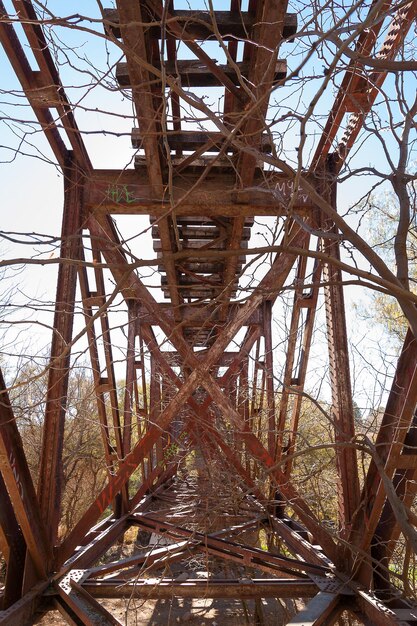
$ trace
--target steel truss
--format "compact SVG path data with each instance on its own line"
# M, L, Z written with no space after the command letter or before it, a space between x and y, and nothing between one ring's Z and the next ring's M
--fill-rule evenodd
M121 43L127 59L116 68L120 87L131 91L139 126L132 132L132 144L143 152L130 171L94 171L31 0L12 0L39 69L33 70L1 1L0 40L65 177L61 251L38 491L34 487L4 380L0 378L0 548L8 564L0 624L25 624L38 612L56 606L71 624L119 624L95 598L119 597L306 598L306 606L289 624L333 624L345 609L366 623L387 625L413 622L413 605L393 592L385 573L402 525L393 512L382 476L392 481L395 496L407 507L412 503L417 482L415 411L417 404L417 349L411 330L406 337L377 442L382 468L371 462L361 493L354 439L355 433L338 237L336 178L387 75L381 69L365 77L358 62L350 62L308 172L298 177L298 192L292 193L294 173L286 163L265 156L282 171L265 171L259 167L259 151L273 151L265 122L271 89L286 79L286 63L277 59L279 48L297 34L297 16L287 12L287 2L250 1L247 13L233 0L229 11L203 12L176 10L174 2L120 0L103 14L108 38ZM59 540L62 452L77 284L81 294L108 476L106 485L63 541ZM336 537L318 519L292 480L293 460L321 278L324 282L334 432L338 477L339 533ZM238 475L257 513L247 522L205 536L147 512L152 498L167 496L174 477L191 449L200 449ZM161 567L200 551L264 572L271 578L212 580L139 579L140 566ZM149 215L165 303L158 302L140 278L111 220L116 215ZM271 266L243 304L234 301L253 223L256 215L273 215L286 222ZM180 103L182 87L224 87L224 109L216 132L183 130ZM292 271L296 272L293 308L280 402L277 408L271 310ZM122 294L128 310L124 406L119 406L108 312L116 293ZM132 525L171 539L171 544L103 565L93 565ZM417 1L400 6L377 58L393 61L416 15ZM292 557L234 542L241 532L261 524L282 542ZM303 290L312 230L330 234L319 239L311 291ZM227 48L228 64L215 64L199 42L216 34ZM359 37L355 49L372 53L383 21L376 19ZM345 113L352 114L345 134L335 152L332 147ZM256 424L260 408L265 408L268 434L263 438ZM179 41L189 48L196 60L176 59ZM142 480L134 495L129 488L131 475L140 468ZM104 273L109 268L116 285L114 294L107 294ZM168 132L162 115L167 99L174 119ZM162 68L158 42L165 37L166 63ZM237 61L237 40L244 40L243 61ZM385 16L389 1L369 9ZM229 346L243 329L243 336L233 351ZM56 108L61 129L50 112ZM261 487L260 474L269 478Z

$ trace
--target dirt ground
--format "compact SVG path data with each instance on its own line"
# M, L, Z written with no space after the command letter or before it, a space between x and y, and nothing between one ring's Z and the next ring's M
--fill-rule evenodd
M176 626L183 623L193 626L239 626L250 625L279 626L286 623L293 613L292 602L288 601L288 609L282 601L273 599L261 600L256 611L255 601L220 600L204 599L180 599L175 598L168 600L152 600L142 601L138 599L114 600L101 601L104 607L125 626ZM51 611L35 623L39 626L67 626L67 622L63 618L58 611Z

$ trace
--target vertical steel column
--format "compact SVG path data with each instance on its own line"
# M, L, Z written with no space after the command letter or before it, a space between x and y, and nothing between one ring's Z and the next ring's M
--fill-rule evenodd
M276 431L275 408L274 378L273 363L272 325L272 301L265 301L263 309L263 328L264 338L266 383L267 414L268 422L268 450L270 455L274 456L276 444Z
M132 419L134 403L135 369L135 349L136 331L137 305L136 301L132 300L128 302L128 331L127 344L126 367L126 374L124 400L123 437L123 452L124 456L130 452L132 441Z
M140 320L137 317L136 324L136 333L139 338L140 362L136 364L136 369L140 369L142 396L142 402L139 395L139 389L138 379L137 377L135 387L136 401L137 433L138 439L142 438L146 431L146 427L149 417L149 410L150 410L148 397L149 391L147 387L147 380L145 364L145 348ZM145 480L146 472L144 459L141 463L142 473L142 480Z
M161 380L158 365L152 354L151 359L151 371L150 394L150 406L149 417L147 423L147 431L148 431L156 417L158 417L162 410L162 405L165 401L162 395L164 390L163 386L161 391ZM152 471L154 463L154 459L153 450L151 449L148 456L148 472Z
M88 341L88 345L99 419L101 427L101 432L108 473L113 474L116 470L117 464L123 457L122 435L112 353L110 342L110 330L108 320L108 309L109 305L106 299L103 272L101 268L95 267L94 271L95 279L95 288L91 288L91 284L86 266L83 264L79 267L78 274ZM118 515L123 505L127 510L128 499L127 490L125 486L120 495L118 493L112 506ZM103 342L104 362L100 359L96 329L93 319L98 313L101 308L100 316L101 335L99 335ZM98 266L101 262L101 256L96 244L92 241L91 246L93 261ZM86 244L84 240L80 252L81 264L85 259Z
M155 408L159 412L163 411L175 395L175 389L173 389L169 381L160 370L158 365L156 366L157 376L160 383L157 388L156 393L156 402L160 409ZM155 446L156 462L158 464L163 460L164 448L171 444L172 440L171 436L173 431L173 422L168 426L168 431L162 432ZM175 419L179 416L177 415L174 419Z
M307 258L303 256L300 260L300 286L295 293L291 326L293 329L293 321L297 319L297 333L299 325L302 333L301 350L297 371L293 380L294 352L291 359L288 351L287 356L286 372L284 376L284 389L282 395L282 401L284 414L282 415L284 426L278 430L281 440L285 423L290 391L293 395L290 412L288 444L286 448L286 459L285 472L288 477L291 475L293 458L292 457L296 450L298 427L303 401L303 394L313 333L320 279L322 269L320 261L316 260L314 265L312 286L309 295L304 295L303 287L306 274L306 264L301 262ZM302 309L306 310L304 323L300 326L301 313ZM277 447L277 461L282 453L282 440L281 447ZM289 360L291 364L288 370Z
M93 308L96 304L97 295L92 295L88 282L87 269L84 264L79 270L78 276L83 304L84 317L86 326L91 367L96 395L98 416L100 421L101 431L108 470L112 472L112 466L117 456L116 452L112 444L109 422L107 416L105 397L105 393L103 389L103 383L95 329L92 322L93 314ZM81 249L81 262L84 262L84 251ZM120 448L120 455L122 457Z
M254 367L252 381L251 406L251 429L255 431L255 426L253 422L254 417L258 414L259 410L258 384L258 378L260 366L259 367L260 355L260 338L258 338L256 342L255 354L254 359Z
M0 609L4 610L20 598L22 594L23 577L25 568L26 544L21 530L16 519L11 501L1 474L0 472L0 526L6 545L2 547L4 551L3 555L6 561L7 565L5 585L2 602L0 602Z
M401 525L398 521L398 516L392 507L392 502L387 498L371 543L371 556L375 563L373 567L373 586L381 598L381 591L386 593L388 598L392 592L389 567L393 552L397 543L398 537L402 530ZM399 502L405 505L402 514L411 508L415 499L416 490L415 485L417 473L416 463L414 458L417 445L417 413L414 413L413 421L405 437L403 451L401 460L406 466L396 470L392 478L392 484ZM407 523L413 523L407 518Z
M77 277L77 268L74 262L79 260L80 248L80 235L83 200L83 178L75 162L71 158L64 169L64 205L60 254L61 260L58 273L57 288L47 394L38 490L41 513L47 530L49 543L53 545L57 539L62 493L62 455L71 351L69 346L72 336Z
M339 479L338 485L339 491L339 510L341 533L345 538L350 531L353 516L359 504L360 496L356 449L348 444L353 441L355 433L352 392L351 385L343 288L342 283L342 273L339 267L331 263L332 259L340 260L339 241L335 238L324 239L323 246L325 252L329 259L329 263L325 264L323 271L325 283L325 295L330 374L332 397L332 417L334 425L336 449L336 457ZM324 196L327 196L335 211L337 207L337 187L334 178L335 173L334 160L329 156L324 174ZM322 227L333 235L338 232L333 224L325 222Z
M243 400L243 404L241 413L244 424L246 429L250 429L250 417L249 394L249 356L247 355L244 360L241 373L240 379L242 388ZM251 457L244 443L244 456L245 454L244 464L249 475L251 474Z
M240 365L239 379L237 401L237 409L240 415L241 415L242 421L246 423L248 415L247 412L248 407L247 404L247 374L245 378L245 365L244 363ZM245 456L244 449L242 442L238 439L236 449L240 456L241 462L243 465Z
M304 281L306 273L307 260L307 256L300 256L298 260L296 283L293 302L293 306L290 326L287 343L286 354L286 358L280 404L278 423L278 429L277 446L275 454L278 462L283 455L284 441L284 435L287 424L287 417L289 401L291 393L294 364L301 314L301 309L297 304L302 295ZM293 427L291 424L289 439L295 439L297 433L298 423L297 419ZM307 248L309 239L306 243Z
M0 370L0 469L9 497L13 504L14 514L21 529L37 575L39 579L45 577L51 561L52 553L46 538L46 530L43 524L34 487L26 459L20 434L18 430L2 374ZM7 508L7 500L3 497L0 502L2 509Z
M116 447L119 458L123 457L122 431L120 418L119 403L114 366L114 362L108 312L109 310L109 305L105 306L106 302L106 291L103 270L97 266L94 272L97 291L97 304L105 307L100 317L101 337L104 353L104 357L105 361L104 368L100 367L100 387L103 393L108 395L112 417ZM102 261L99 242L92 237L91 240L93 262L99 265Z
M140 363L141 375L142 387L143 409L144 415L148 414L148 392L146 379L145 358L144 342L143 340L142 333L140 333L140 325L139 328L140 352Z

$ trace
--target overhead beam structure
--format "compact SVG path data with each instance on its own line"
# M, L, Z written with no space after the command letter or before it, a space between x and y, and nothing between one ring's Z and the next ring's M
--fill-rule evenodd
M344 260L338 204L338 177L389 75L382 62L395 62L416 17L417 2L372 2L362 26L346 45L352 56L336 84L338 89L322 132L313 146L308 167L293 168L285 158L285 146L276 143L267 115L273 98L292 78L291 48L304 33L287 1L250 0L247 7L235 0L225 10L179 9L175 0L121 0L103 10L101 36L123 54L115 69L116 89L133 100L132 167L96 169L65 91L48 35L49 15L41 17L31 0L12 0L15 13L8 13L0 0L0 41L64 179L64 201L58 274L39 471L35 489L6 381L0 376L0 548L7 569L1 601L0 624L20 626L55 607L69 624L121 624L99 601L105 598L205 598L255 600L262 598L303 599L304 607L287 624L335 624L345 610L362 623L386 626L415 623L415 602L391 583L390 566L397 539L406 528L417 487L416 447L417 347L411 324L400 356L370 464L362 466L358 459L343 282ZM74 322L77 309L83 316L106 475L104 484L64 534L61 525L64 432L68 418L68 390L77 331ZM329 411L338 520L331 528L313 506L296 473L313 331L321 301L325 307L330 394ZM198 498L202 472L186 477L192 460L223 468L240 484L236 491L251 514L245 519L209 532L198 532L178 507L179 496ZM246 576L178 579L165 573L176 564L201 553L247 572ZM129 237L122 237L119 219L139 220L145 215L155 255L149 260L129 247ZM165 541L116 560L103 557L131 528ZM285 351L277 349L273 312L282 308L291 300ZM116 299L126 315L122 351L112 343L121 322L110 323L112 305ZM274 242L256 246L256 218L267 217ZM150 286L139 270L146 267L158 274L158 284ZM267 546L242 539L253 532L267 536ZM221 47L222 62L217 64L209 50L214 41ZM158 501L169 505L176 515L152 508ZM188 123L189 111L197 111L204 123ZM121 360L124 394L117 387ZM331 69L338 73L338 51ZM279 358L283 379L276 376Z

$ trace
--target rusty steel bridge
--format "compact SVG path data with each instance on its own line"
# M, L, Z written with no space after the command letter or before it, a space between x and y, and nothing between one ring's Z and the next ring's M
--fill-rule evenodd
M122 47L125 58L116 68L118 87L132 95L137 123L131 138L137 153L133 167L120 170L94 169L38 14L30 0L13 0L13 17L0 2L0 41L65 178L62 238L38 485L35 490L4 379L0 407L0 548L8 564L0 614L0 625L29 624L35 615L57 607L70 624L120 624L97 599L136 595L142 598L304 598L305 608L287 624L333 624L345 610L365 624L410 624L417 620L413 602L394 589L385 574L401 529L385 490L386 478L405 507L412 505L417 483L415 411L417 403L417 344L408 330L376 441L385 477L372 460L362 478L354 442L355 428L338 232L337 179L388 75L382 68L366 74L354 58L344 70L337 93L307 169L296 172L275 149L266 119L272 91L284 85L289 69L279 50L291 51L297 40L297 15L288 12L286 0L249 0L247 11L235 0L223 11L179 10L175 1L119 0L103 14L103 35ZM108 475L106 485L62 540L59 533L62 492L61 467L75 305L78 292L81 299ZM322 524L293 480L294 456L319 295L324 293L338 494L338 531ZM169 491L186 469L185 456L193 448L236 475L256 511L251 518L217 533L197 533L150 510L149 503L163 493L175 509L175 497ZM179 581L161 576L158 585L131 578L143 563L160 567L184 557L183 546L263 572L268 578ZM372 27L361 30L352 45L382 61L394 61L416 17L417 0L390 11L390 0L371 4ZM120 216L149 216L161 295L157 297L139 276L137 259L129 255L114 222ZM282 221L282 234L262 275L246 297L238 297L256 216L269 216ZM118 398L109 310L113 297L105 286L109 271L128 312L125 353L125 391L122 407ZM274 375L273 308L290 276L295 284L283 379L279 385ZM170 538L171 543L110 564L94 565L133 526ZM242 530L261 524L285 546L285 551L263 550L236 540ZM209 118L206 130L185 125L183 101ZM202 86L208 94L222 92L221 113L210 110L203 100L188 95ZM214 38L221 42L227 61L216 63L202 43ZM321 231L313 266L307 265L313 234ZM132 493L131 475L140 469L140 486ZM265 437L255 427L261 405ZM260 389L258 403L251 397L255 378ZM383 19L391 21L381 45Z

